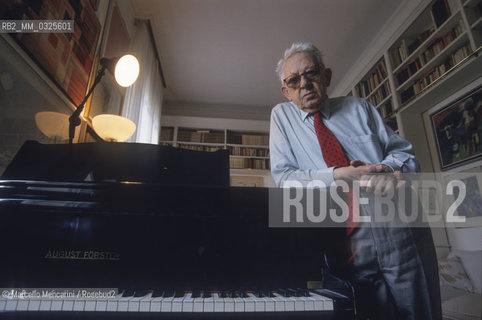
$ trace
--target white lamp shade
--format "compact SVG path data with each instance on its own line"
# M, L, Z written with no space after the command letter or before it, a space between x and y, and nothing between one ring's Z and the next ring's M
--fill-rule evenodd
M49 138L53 138L59 140L65 140L69 138L69 115L57 112L47 111L35 113L35 122L37 126L42 133Z
M127 140L135 132L136 128L135 123L128 119L117 115L109 114L102 114L94 117L92 121L93 127L95 131L103 140L108 141L114 141L121 142Z
M140 69L138 60L132 55L126 55L121 57L117 63L115 69L115 78L118 84L123 87L127 87L132 85L136 80L139 74Z

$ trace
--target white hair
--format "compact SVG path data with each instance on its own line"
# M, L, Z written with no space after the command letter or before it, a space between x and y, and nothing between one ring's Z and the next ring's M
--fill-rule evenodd
M279 60L277 64L276 71L283 85L283 79L285 78L283 69L286 62L290 57L297 53L302 52L307 52L312 54L318 64L323 68L325 68L324 64L322 60L322 53L317 47L310 43L306 42L300 42L296 43L293 43L290 48L286 49L284 53L283 58Z

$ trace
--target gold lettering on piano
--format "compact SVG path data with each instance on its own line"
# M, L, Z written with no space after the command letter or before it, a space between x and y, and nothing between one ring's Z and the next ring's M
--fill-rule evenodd
M111 260L115 261L120 260L120 255L118 252L89 250L48 250L46 254L44 255L44 259L50 259L73 260Z

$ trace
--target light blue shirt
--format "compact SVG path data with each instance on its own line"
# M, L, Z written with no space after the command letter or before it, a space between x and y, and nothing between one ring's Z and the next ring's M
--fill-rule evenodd
M404 172L418 172L419 165L413 153L412 145L384 124L383 120L375 108L365 100L355 97L341 97L326 100L321 110L323 122L333 133L339 141L349 160L359 160L373 164L382 163L395 170L400 170ZM314 116L301 110L293 102L284 102L274 107L271 114L270 131L270 147L271 173L277 185L281 187L284 181L293 180L299 181L304 185L314 180L322 180L327 187L334 181L333 174L334 167L328 167L324 161L314 126Z

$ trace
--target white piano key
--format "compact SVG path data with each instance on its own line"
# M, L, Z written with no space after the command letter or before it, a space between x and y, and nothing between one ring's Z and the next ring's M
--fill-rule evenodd
M94 311L96 310L96 306L97 302L95 299L86 299L85 304L84 312L85 311Z
M150 302L150 312L161 312L161 306L163 299L162 297L154 297L156 298L152 298Z
M42 299L40 302L39 311L50 311L52 302L52 300L48 299Z
M251 298L254 304L254 311L257 312L264 312L265 310L265 300L262 298L257 297L257 296L252 293L248 293L248 297Z
M62 311L73 311L74 301L73 299L67 299L69 300L64 300L62 306Z
M284 297L278 293L274 293L274 296L276 297L273 298L275 303L275 311L278 312L284 312L285 310L285 297Z
M6 298L0 298L0 311L4 311L6 306L7 300Z
M285 311L295 311L295 299L292 297L285 297Z
M27 311L39 311L40 305L40 299L34 299L30 300Z
M95 311L99 312L103 312L107 311L108 300L98 300L95 306Z
M300 299L304 301L304 311L314 311L314 299L313 299L309 297L300 297Z
M55 299L56 300L52 300L51 309L51 311L62 311L63 304L63 300Z
M275 299L272 297L266 297L265 300L265 311L268 312L274 312L275 310Z
M11 299L7 300L5 305L4 308L5 311L16 311L17 309L18 301L20 300L16 299Z
M74 299L73 311L84 311L85 307L85 302L87 302L83 299L76 299L75 301Z
M26 311L28 310L29 300L30 299L20 299L18 302L16 311Z
M169 297L167 298L163 298L161 301L161 308L160 312L172 312L172 302L174 298L173 297Z
M232 298L227 298L229 297L225 298L224 299L224 312L234 312L234 299Z
M214 298L212 295L211 297L205 298L204 299L203 312L214 312Z
M135 297L131 298L128 302L128 312L139 312L140 306L140 301L145 297L143 296L141 297Z
M245 306L244 299L242 298L234 298L234 311L237 312L244 312L245 310Z
M153 292L149 292L146 296L142 297L139 304L139 312L149 312L151 307L152 293Z
M173 299L172 302L172 308L171 312L182 312L184 296L182 297L178 297Z
M128 308L129 300L132 298L130 297L123 297L118 300L117 311L120 312L127 312Z
M310 293L310 297L314 300L314 310L318 311L322 311L325 310L324 305L325 297L318 295L319 294Z
M333 311L334 309L334 304L332 299L324 296L320 294L314 293L312 291L311 296L318 296L320 300L321 298L323 301L323 306L324 310Z
M187 292L184 297L184 298L182 302L182 312L193 312L194 304L194 298L192 298L192 294L191 292Z
M106 311L109 312L117 312L118 308L118 303L119 299L115 298L113 299L111 299L107 300L107 304Z
M205 300L210 299L208 298L202 298L198 297L193 299L193 312L203 312L204 310L204 306Z
M305 311L305 304L303 300L299 297L293 297L295 301L295 311Z
M250 293L248 293L248 297L243 298L243 299L245 303L245 312L254 312L255 310L255 303L253 299L250 295Z
M219 294L217 293L213 293L214 301L214 312L223 312L225 311L224 306L224 299L219 297Z

